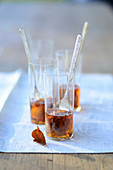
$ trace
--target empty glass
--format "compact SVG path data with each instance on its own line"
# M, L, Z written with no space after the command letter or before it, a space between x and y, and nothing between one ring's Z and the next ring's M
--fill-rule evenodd
M37 40L32 40L30 45L31 49L32 56L35 57L41 58L42 57L50 57L48 58L54 57L54 41L51 39L39 39Z

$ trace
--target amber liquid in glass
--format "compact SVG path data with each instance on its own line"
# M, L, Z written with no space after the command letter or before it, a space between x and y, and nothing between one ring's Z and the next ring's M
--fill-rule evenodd
M80 86L79 85L75 85L74 90L74 108L76 111L80 111L81 110L80 101Z
M41 99L36 101L32 100L31 99L30 104L31 116L31 122L37 124L41 124L39 125L44 124L45 124L45 104L44 99Z
M68 112L66 111L58 110L48 109L46 113L46 133L48 137L53 138L56 140L65 140L71 138L73 135L73 113Z
M64 97L66 89L67 88L64 86L62 88L62 85L60 88L60 100ZM64 87L65 87L65 88L63 88Z
M81 109L80 100L80 86L79 85L75 85L74 88L74 108L78 113ZM62 88L66 86L61 86L60 91L60 100L64 97L66 89L67 88ZM71 90L69 93L69 98L72 92Z

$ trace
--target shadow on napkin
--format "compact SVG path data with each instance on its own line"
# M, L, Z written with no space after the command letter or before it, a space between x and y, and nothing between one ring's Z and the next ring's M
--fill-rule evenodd
M28 90L27 85L25 87L24 78L25 75L23 74L20 78L18 82L13 90L9 96L8 99L5 104L0 114L0 119L2 122L9 123L16 123L20 121L21 117L24 112L25 107L27 102L28 102ZM25 83L27 84L29 83ZM20 88L21 87L23 88Z
M8 97L18 81L22 73L22 70L19 69L13 72L0 72L0 113L2 109L4 105L4 104L6 101Z

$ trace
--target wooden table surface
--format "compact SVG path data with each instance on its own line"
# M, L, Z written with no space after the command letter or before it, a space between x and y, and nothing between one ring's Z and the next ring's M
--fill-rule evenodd
M11 71L20 68L27 70L27 61L21 40L18 29L19 28L24 26L31 34L33 38L51 38L55 40L55 50L66 48L73 48L75 40L76 35L81 32L83 25L84 21L89 21L89 26L85 43L83 51L83 73L113 73L113 12L111 8L105 4L101 3L91 3L83 5L73 4L55 4L57 3L42 4L24 3L16 4L1 3L0 6L0 71ZM21 170L26 169L30 170L39 169L43 170L46 169L65 169L65 170L70 168L79 170L80 169L86 170L91 169L91 170L100 169L113 169L113 154L22 154L0 153L0 170Z

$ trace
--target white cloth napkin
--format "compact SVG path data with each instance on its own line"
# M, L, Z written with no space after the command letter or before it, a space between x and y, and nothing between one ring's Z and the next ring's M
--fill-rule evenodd
M27 75L24 74L20 79L17 85L12 92L7 101L0 115L0 151L5 152L17 152L30 153L28 152L35 153L100 153L113 152L113 80L112 75L100 74L91 74L83 75L81 85L81 96L82 112L74 114L74 136L71 140L65 141L54 141L47 138L45 131L45 125L39 125L40 129L43 131L46 138L47 146L43 146L37 143L33 142L33 139L31 135L32 131L36 129L36 125L30 123L30 117L29 105L28 90L28 84Z
M0 113L2 109L4 105L4 104L8 97L10 93L19 79L22 72L21 70L17 70L13 72L7 72L9 73L5 72L7 73L1 72L0 75Z

